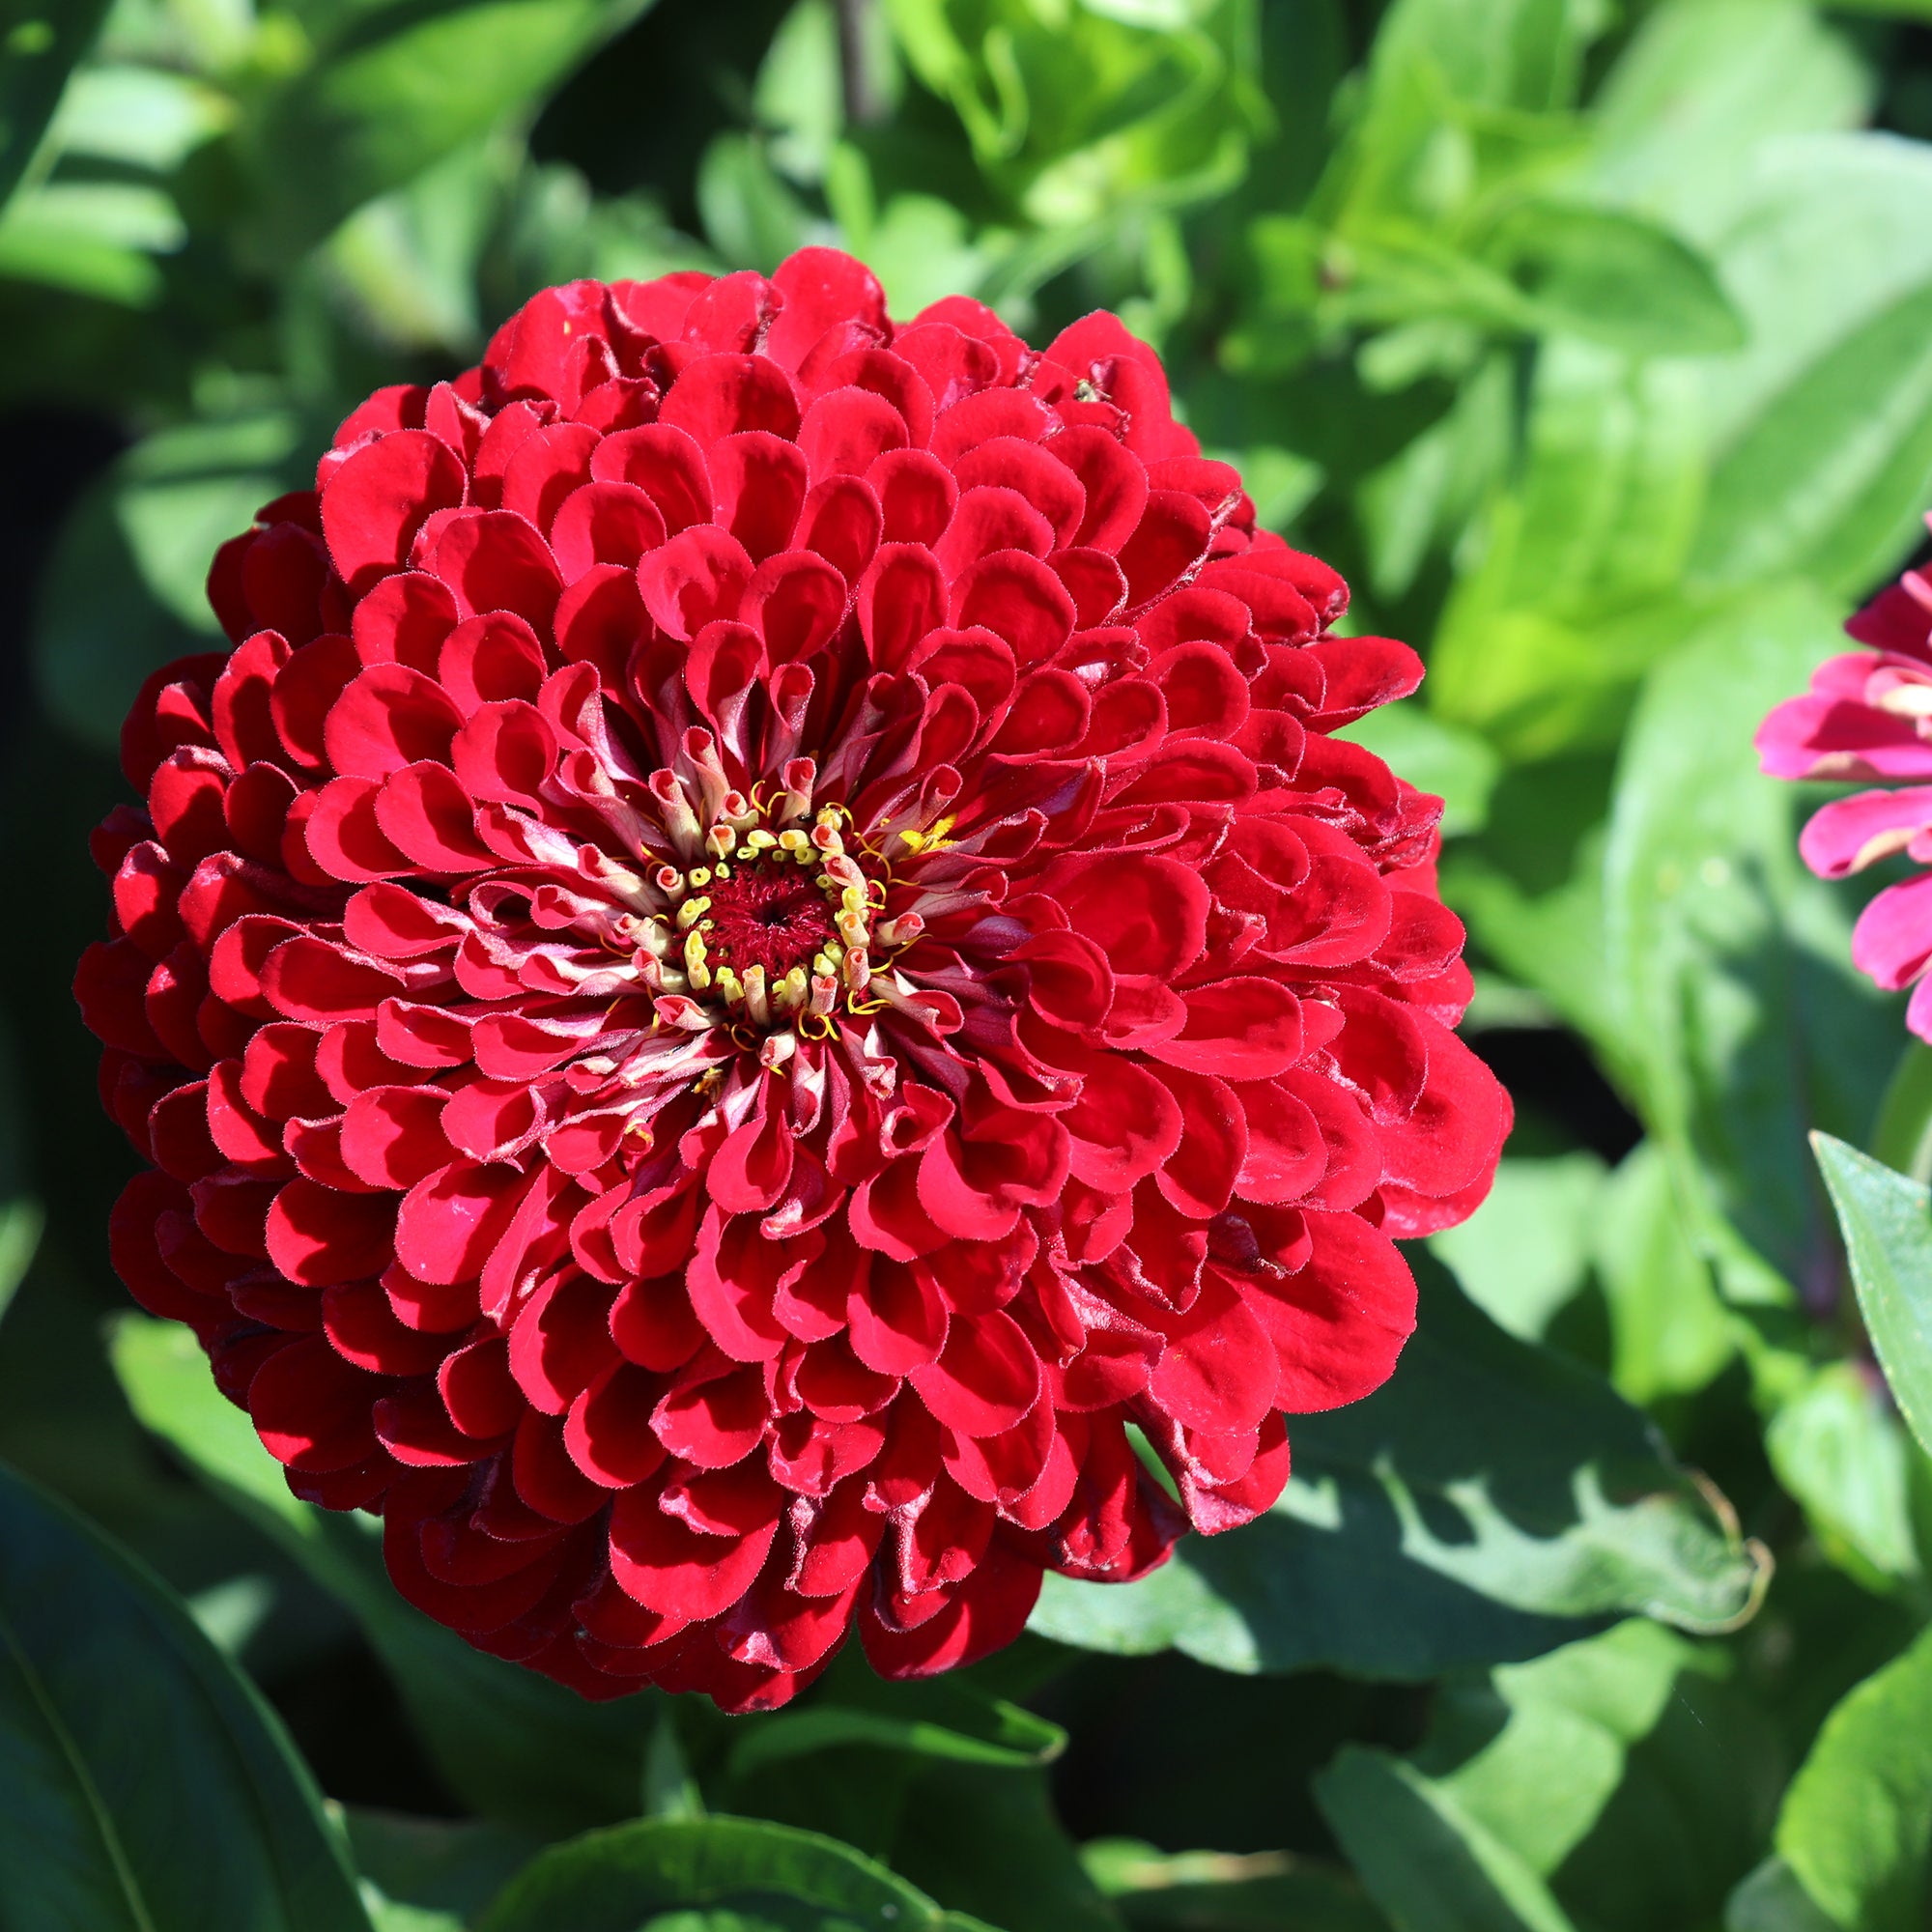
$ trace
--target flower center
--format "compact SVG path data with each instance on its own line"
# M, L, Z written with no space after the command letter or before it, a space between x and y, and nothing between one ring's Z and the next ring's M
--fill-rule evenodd
M729 1021L761 1027L809 1026L813 1016L829 1017L844 1000L863 998L869 983L874 886L843 845L840 810L823 807L809 825L795 822L776 834L766 822L771 812L731 794L727 802L744 809L715 820L702 837L709 864L657 867L651 880L675 910L648 921L642 954L650 960L645 976L658 991L680 993L723 1009Z
M731 869L726 877L716 876L706 890L710 906L700 923L714 975L728 968L741 977L753 967L762 968L769 982L781 980L795 967L807 966L828 942L837 943L838 935L834 923L835 901L825 889L796 867L757 857Z

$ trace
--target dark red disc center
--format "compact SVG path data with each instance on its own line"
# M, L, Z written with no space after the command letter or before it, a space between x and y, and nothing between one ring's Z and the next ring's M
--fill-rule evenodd
M741 978L753 966L762 967L769 981L781 978L796 966L809 967L812 956L837 935L831 904L813 875L790 863L758 862L734 868L730 878L708 885L706 952L714 962L729 965Z

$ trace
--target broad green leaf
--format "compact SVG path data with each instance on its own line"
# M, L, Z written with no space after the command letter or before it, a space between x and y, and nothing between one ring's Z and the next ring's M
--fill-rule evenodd
M1717 1264L1729 1297L1776 1301L1834 1266L1835 1240L1804 1136L1809 1126L1862 1139L1897 1036L1892 1005L1850 969L1846 897L1807 873L1796 855L1795 820L1803 798L1758 773L1750 736L1776 701L1804 688L1811 668L1837 645L1837 608L1802 585L1776 586L1713 623L1648 679L1620 759L1605 870L1606 980L1613 1000L1609 1045L1648 1129L1669 1162L1694 1245Z
M1800 570L1846 593L1862 591L1906 547L1928 492L1926 371L1916 350L1932 281L1932 242L1916 218L1932 177L1932 157L1921 144L1862 132L1767 142L1734 176L1737 185L1704 241L1729 296L1748 324L1750 342L1739 355L1701 366L1717 465L1707 521L1690 563L1700 582L1746 583L1769 571Z
M21 188L0 218L0 278L39 284L129 308L151 308L160 298L164 282L153 255L172 253L183 245L186 232L169 196L143 183L64 181Z
M193 1335L180 1325L130 1316L117 1323L111 1344L114 1368L135 1416L354 1612L383 1660L444 1779L482 1812L551 1833L631 1813L636 1807L646 1722L646 1700L595 1705L537 1674L481 1653L407 1604L388 1583L371 1520L323 1511L295 1498L244 1414L218 1394Z
M1438 1691L1429 1735L1411 1760L1461 1814L1519 1857L1580 1920L1607 1932L1648 1932L1659 1924L1705 1924L1761 1847L1774 1816L1784 1769L1769 1721L1726 1684L1732 1660L1717 1646L1692 1643L1649 1622L1634 1620L1529 1663L1496 1669L1486 1684L1451 1683Z
M251 101L242 134L267 196L256 229L256 244L267 261L286 264L362 203L403 185L430 166L514 117L526 116L596 47L645 9L650 0L373 0L317 32L321 43L298 73Z
M1785 1798L1775 1834L1777 1852L1810 1898L1841 1932L1922 1932L1932 1876L1932 1634L1844 1697L1828 1719Z
M984 177L1012 216L1069 241L1078 254L1103 244L1125 213L1180 206L1235 185L1245 166L1250 138L1264 125L1266 109L1255 82L1259 62L1251 9L1232 0L1184 0L1161 9L1088 4L1042 10L1027 0L887 0L885 11L913 73L956 112Z
M1706 582L1744 583L1776 570L1799 571L1846 595L1862 590L1907 551L1932 484L1932 286L1916 291L1839 342L1803 373L1727 451L1713 474L1707 519L1690 568Z
M1460 384L1456 402L1443 418L1413 438L1398 455L1367 475L1356 489L1354 505L1368 552L1370 586L1378 597L1399 598L1412 586L1432 554L1453 550L1474 515L1507 474L1515 455L1518 404L1516 380L1509 355L1498 350ZM1357 358L1365 380L1391 388L1403 387L1420 372L1403 366L1403 358L1376 352L1432 349L1426 322L1373 337ZM1453 335L1447 353L1456 354Z
M1491 1193L1473 1215L1458 1226L1431 1237L1432 1251L1450 1268L1470 1299L1507 1331L1528 1342L1542 1339L1552 1317L1583 1287L1589 1272L1591 1230L1598 1224L1605 1178L1605 1164L1595 1154L1580 1152L1547 1158L1505 1158L1499 1165Z
M1843 37L1824 24L1804 0L1667 0L1647 12L1594 99L1594 136L1586 178L1596 197L1671 220L1700 242L1712 238L1749 174L1738 162L1770 137L1844 130L1864 121L1871 93L1870 77Z
M1614 744L1637 679L1693 628L1697 614L1679 595L1678 579L1697 527L1703 500L1704 460L1695 365L1637 362L1590 345L1559 341L1539 356L1528 422L1528 447L1520 480L1494 500L1463 546L1473 564L1460 577L1438 629L1426 694L1432 710L1444 719L1483 731L1515 760L1545 758L1579 745Z
M642 1932L702 1925L750 1932L945 1932L950 1917L920 1891L848 1847L813 1833L749 1819L716 1817L695 1821L643 1820L588 1834L544 1852L510 1884L478 1923L481 1932Z
M1114 1838L1089 1841L1081 1851L1089 1874L1133 1932L1387 1932L1385 1921L1345 1874L1317 1861L1278 1852L1240 1854L1195 1852L1166 1854L1140 1840Z
M1356 1406L1290 1422L1294 1470L1281 1503L1249 1526L1217 1538L1185 1538L1166 1565L1135 1584L1096 1587L1049 1575L1031 1628L1065 1643L1130 1655L1173 1647L1223 1669L1252 1673L1326 1665L1365 1676L1421 1678L1457 1665L1530 1658L1584 1633L1580 1620L1638 1610L1693 1631L1727 1628L1754 1605L1760 1561L1673 1465L1642 1416L1581 1366L1506 1335L1464 1298L1422 1251L1410 1251L1422 1291L1417 1331L1388 1385Z
M1369 1893L1399 1932L1577 1932L1572 1921L1526 1861L1461 1811L1449 1794L1411 1765L1387 1753L1350 1745L1315 1781L1315 1799Z
M1894 1413L1853 1363L1837 1362L1813 1371L1777 1404L1764 1434L1765 1450L1781 1486L1802 1504L1827 1556L1870 1589L1884 1590L1918 1577L1922 1568L1913 1528L1911 1494L1913 1445Z
M1721 282L1748 325L1749 342L1740 354L1700 364L1709 426L1719 451L1728 451L1843 341L1870 326L1932 282L1932 241L1913 219L1932 181L1932 158L1922 145L1876 133L1826 133L1766 141L1729 172L1727 200L1700 240L1717 266Z
M76 72L64 94L49 135L50 145L65 156L81 156L164 175L171 173L196 148L225 130L233 119L233 103L225 95L188 76L150 66L93 64Z
M792 181L812 184L823 182L843 128L845 110L840 64L839 25L832 0L797 0L777 28L758 71L751 102L758 125L767 131L772 162ZM867 70L882 96L873 112L891 109L903 85L882 19L869 10L867 24L872 30L865 52Z
M1814 1149L1837 1215L1865 1328L1898 1409L1920 1445L1932 1455L1932 1192L1827 1134L1814 1135Z
M1483 257L1511 277L1548 328L1560 329L1633 355L1707 355L1740 347L1746 338L1743 325L1704 259L1662 228L1640 219L1572 203L1527 202L1509 211L1485 240Z
M1492 747L1479 735L1435 718L1416 701L1406 700L1379 708L1334 734L1374 751L1408 782L1443 799L1442 833L1449 838L1480 830L1488 815L1491 797L1500 773L1500 762Z
M1611 1346L1610 1380L1626 1399L1640 1405L1704 1388L1736 1352L1729 1320L1717 1294L1710 1268L1691 1245L1671 1181L1669 1164L1652 1142L1633 1150L1610 1175L1602 1193L1592 1244L1595 1273L1608 1306Z
M1055 1811L1044 1769L1066 1744L1059 1727L993 1694L1000 1688L1021 1696L1058 1667L1065 1653L1027 1639L966 1674L893 1684L874 1677L854 1645L838 1661L805 1709L732 1722L722 1782L710 1786L723 1810L760 1815L831 1836L879 1860L941 1903L1014 1932L1117 1932L1117 1922L1094 1889ZM800 1764L802 1753L835 1752L818 1765ZM980 1855L987 1843L1002 1847L996 1861Z
M1402 66L1424 63L1437 73L1457 99L1485 108L1545 110L1568 105L1574 99L1586 47L1609 22L1608 10L1589 0L1399 0L1385 14L1377 37L1372 71L1377 77Z
M1774 1855L1765 1861L1737 1886L1726 1904L1723 1932L1840 1932L1840 1928L1816 1906L1785 1861Z
M1667 1707L1680 1673L1699 1662L1697 1647L1653 1624L1634 1621L1531 1662L1498 1669L1481 1690L1449 1686L1435 1721L1435 1736L1419 1756L1463 1811L1520 1853L1536 1872L1547 1877L1583 1841L1623 1779L1628 1749L1652 1732ZM1484 1740L1472 1752L1457 1735L1463 1731ZM1504 1717L1501 1728L1489 1735L1497 1715Z
M71 71L88 49L108 9L106 0L27 0L10 9L4 26L0 26L0 207L4 207L25 173L60 101Z
M0 1468L0 1920L24 1932L203 1932L215 1925L258 1932L369 1932L339 1842L321 1813L319 1794L267 1704L194 1626L184 1605L146 1569L19 1476Z

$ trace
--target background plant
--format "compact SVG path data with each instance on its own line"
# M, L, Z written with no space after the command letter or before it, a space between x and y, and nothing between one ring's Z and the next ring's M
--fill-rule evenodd
M0 974L17 1077L1 1156L0 1281L20 1285L0 1341L0 1923L410 1929L818 1922L1066 1926L1887 1932L1923 1924L1932 1833L1932 1519L1925 1449L1928 1059L1846 960L1853 899L1802 869L1793 826L1814 798L1757 778L1749 736L1912 548L1932 481L1932 40L1913 0L1852 14L1782 0L77 0L0 25L0 479L13 723L0 810L14 912ZM125 1313L102 1234L128 1155L99 1117L66 977L101 915L84 834L117 797L113 731L145 671L214 631L200 587L212 548L302 472L332 423L374 384L450 370L532 289L566 277L757 266L822 240L864 255L901 311L966 289L1037 335L1102 302L1158 344L1203 440L1241 464L1265 520L1348 572L1357 625L1411 639L1432 664L1424 695L1360 728L1406 775L1448 799L1444 889L1471 925L1474 1041L1514 1088L1520 1122L1491 1206L1422 1253L1423 1329L1384 1393L1296 1432L1296 1477L1276 1513L1127 1588L1052 1587L1025 1643L954 1679L888 1688L849 1659L792 1712L739 1721L656 1695L596 1709L472 1652L395 1598L361 1525L299 1506L178 1333Z

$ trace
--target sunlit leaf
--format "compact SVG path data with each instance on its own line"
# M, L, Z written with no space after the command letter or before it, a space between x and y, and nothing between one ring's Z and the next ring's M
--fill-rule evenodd
M1835 1208L1865 1328L1898 1408L1921 1447L1932 1455L1932 1192L1825 1133L1814 1136L1817 1158Z
M1388 1386L1363 1402L1326 1415L1292 1419L1294 1474L1277 1508L1237 1532L1183 1540L1167 1565L1135 1584L1098 1587L1050 1576L1031 1627L1063 1642L1130 1655L1173 1647L1224 1669L1254 1673L1323 1664L1374 1676L1421 1677L1455 1665L1532 1657L1583 1633L1577 1620L1639 1610L1693 1630L1721 1629L1749 1610L1760 1582L1757 1558L1671 1464L1642 1418L1583 1368L1503 1334L1419 1254L1413 1257L1424 1289L1417 1330Z
M695 1821L643 1820L588 1834L544 1853L512 1882L479 1921L479 1932L635 1932L639 1925L669 1922L674 1913L686 1923L728 1925L736 1932L802 1932L821 1926L890 1927L892 1932L939 1932L960 1924L917 1889L847 1847L818 1834L749 1819L714 1818Z
M1832 1712L1787 1794L1776 1830L1776 1850L1808 1896L1842 1932L1920 1932L1932 1864L1932 1637L1922 1636L1902 1656L1856 1689Z
M1622 754L1605 866L1606 979L1614 1001L1613 1044L1650 1131L1671 1162L1697 1245L1717 1260L1733 1296L1785 1298L1776 1282L1809 1283L1834 1264L1834 1237L1804 1137L1809 1126L1861 1138L1872 1118L1896 1036L1891 1005L1849 967L1849 908L1839 891L1811 877L1796 856L1794 789L1759 775L1750 737L1774 702L1804 688L1811 668L1837 645L1837 610L1813 591L1776 587L1719 620L1650 677Z

